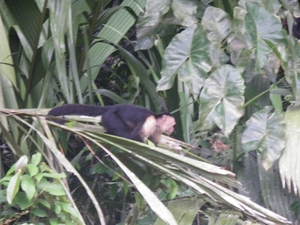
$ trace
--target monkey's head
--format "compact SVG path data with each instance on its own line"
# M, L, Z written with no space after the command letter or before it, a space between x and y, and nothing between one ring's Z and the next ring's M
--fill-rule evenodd
M169 135L173 133L175 128L174 127L175 123L176 124L175 118L168 114L164 114L157 118L157 126L160 128L161 132L166 134Z

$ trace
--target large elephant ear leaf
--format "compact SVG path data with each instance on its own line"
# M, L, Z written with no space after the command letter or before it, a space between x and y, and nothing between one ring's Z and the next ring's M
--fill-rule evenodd
M207 72L211 70L209 52L209 41L206 36L206 34L202 25L198 24L199 25L192 25L174 37L171 42L166 49L163 58L162 65L161 78L158 82L157 89L158 91L170 89L172 86L178 72L180 80L186 83L190 88L193 94L198 96L203 83L207 76Z
M228 136L235 126L243 114L244 110L243 108L244 102L244 88L245 90L244 80L239 71L233 67L229 65L225 65L220 68L209 76L207 80L205 81L203 89L200 96L199 117L199 122L198 127L201 127L200 131L201 130L209 129L211 126L216 125L223 131L226 136Z
M268 106L253 115L246 123L246 128L243 134L242 139L243 149L247 152L255 150L261 154L261 158L263 167L267 170L272 166L273 162L277 160L280 156L285 146L285 129L285 125L282 114L277 112L271 113L272 107Z

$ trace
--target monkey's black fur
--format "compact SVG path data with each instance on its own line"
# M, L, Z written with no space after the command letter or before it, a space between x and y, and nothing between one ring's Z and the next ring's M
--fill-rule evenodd
M122 104L100 107L102 106L97 106L78 104L68 104L53 109L49 111L48 115L55 116L73 115L96 116L102 116L101 125L106 129L107 133L131 139L142 142L144 141L141 132L146 121L149 117L154 116L156 120L164 115L171 115L168 113L161 113L157 114L145 108L133 105L127 104Z

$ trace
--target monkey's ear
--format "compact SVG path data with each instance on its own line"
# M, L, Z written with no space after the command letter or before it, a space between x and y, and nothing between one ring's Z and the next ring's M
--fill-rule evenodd
M168 117L167 115L163 115L162 118L163 121L166 121Z

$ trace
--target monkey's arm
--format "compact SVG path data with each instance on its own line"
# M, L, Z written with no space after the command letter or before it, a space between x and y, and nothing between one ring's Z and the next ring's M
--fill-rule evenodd
M106 131L110 134L115 135L126 138L131 139L131 134L133 130L132 128L128 126L124 120L113 110L110 110L108 111L102 115L102 120L101 124L105 127Z

